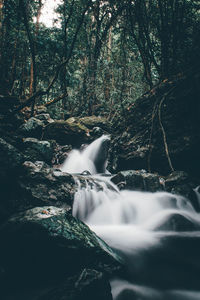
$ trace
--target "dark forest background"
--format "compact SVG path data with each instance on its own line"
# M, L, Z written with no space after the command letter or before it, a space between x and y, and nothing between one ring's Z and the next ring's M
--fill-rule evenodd
M65 119L70 116L99 115L111 118L118 113L124 115L126 110L137 98L160 82L178 75L188 70L199 61L200 51L200 4L198 0L131 0L119 1L63 0L57 8L57 19L54 27L46 27L40 20L44 0L0 0L0 94L18 96L22 104L21 108L28 104L32 106L32 115L34 111L34 104L48 106L54 118Z

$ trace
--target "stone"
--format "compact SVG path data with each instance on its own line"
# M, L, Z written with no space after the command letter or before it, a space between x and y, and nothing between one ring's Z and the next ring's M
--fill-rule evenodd
M73 118L90 129L99 128L104 131L109 132L111 132L111 124L106 118L97 116L90 116L86 117L78 118Z
M171 214L165 218L163 218L161 223L154 228L153 229L153 230L158 231L168 231L183 232L194 231L198 231L200 230L200 226L196 223L193 222L189 219L185 217L185 216L178 213L174 213L172 214Z
M10 290L16 283L18 288L26 286L34 287L52 283L58 283L69 276L75 275L81 270L85 268L94 269L110 276L116 274L121 270L121 260L118 255L113 252L113 250L94 233L90 230L88 226L76 219L64 209L51 206L46 206L42 207L36 207L13 216L0 227L0 238L1 242L0 253L0 269L3 270L1 274L1 283L5 286L9 283ZM87 286L86 281L94 281L94 274L85 272L76 284L81 292L87 290ZM101 274L96 274L96 278L101 277Z
M54 166L59 166L64 163L64 162L68 156L69 152L72 150L72 146L70 145L66 145L62 146L56 143L54 150L53 160L52 162Z
M111 128L110 123L104 118L93 116L88 117L80 118L71 117L65 121L59 120L55 121L51 124L47 125L44 131L44 138L48 139L52 139L56 140L58 144L63 145L71 145L74 147L80 147L82 144L91 142L104 133L110 132Z
M41 138L42 136L43 130L45 126L44 122L34 117L31 117L28 121L20 126L18 132L22 135L26 137L30 137Z
M24 160L23 154L16 148L10 144L5 141L4 139L0 138L0 178L4 178L12 175L11 172L13 173L14 172L16 173L19 168Z
M90 300L112 300L111 289L108 279L103 273L93 269L84 268L77 276L67 280L55 287L50 289L47 293L38 300L81 300L85 299Z
M11 110L15 108L16 106L20 104L18 98L14 96L10 96L0 95L0 112L1 114L4 113L6 114L7 113Z
M152 192L160 191L164 190L162 179L159 175L146 172L145 170L126 170L128 171L123 171L119 172L111 178L111 181L116 184L122 189L136 190Z
M53 148L53 143L52 143L48 141L41 141L35 138L25 138L24 140L23 138L24 150L24 154L26 158L26 160L35 161L44 161L48 163L50 163L52 162L54 149Z
M51 139L56 140L57 143L61 145L71 145L75 147L80 147L82 143L88 142L90 140L89 137L89 130L83 125L78 124L70 120L64 121L59 120L52 123L51 123L46 126L44 132L44 139Z
M55 121L50 117L51 116L47 113L41 113L36 115L35 114L35 118L42 121L46 126L48 124L53 122Z

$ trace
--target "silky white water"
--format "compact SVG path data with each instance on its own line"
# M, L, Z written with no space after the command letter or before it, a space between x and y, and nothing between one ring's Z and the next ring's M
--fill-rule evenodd
M77 183L79 187L74 199L73 214L89 225L91 229L95 232L120 254L126 265L129 281L118 278L111 280L113 298L116 300L153 299L200 299L200 287L199 282L200 262L199 258L200 252L200 216L194 209L189 200L183 197L164 192L152 193L125 190L121 191L112 183L110 182L109 177L96 175L97 169L95 163L98 155L100 155L99 149L104 150L101 146L107 137L103 136L95 141L82 151L72 152L63 167L63 170L73 173L80 173L86 170L95 175L86 177L82 176L77 179ZM104 171L106 167L105 154L103 157Z
M102 173L106 173L106 163L107 161L105 156L107 156L107 149L103 148L104 144L109 140L109 136L104 135L103 136L96 140L88 146L82 150L76 150L76 149L71 151L68 158L67 158L62 167L62 171L64 172L73 173L81 173L87 170L88 171L92 174L96 174L98 171L98 164L100 164L101 162ZM105 155L101 156L105 153Z

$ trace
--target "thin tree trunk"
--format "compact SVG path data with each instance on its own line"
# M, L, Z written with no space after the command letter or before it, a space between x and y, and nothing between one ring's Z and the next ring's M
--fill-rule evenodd
M30 96L33 96L36 92L36 88L37 84L36 82L37 78L36 71L36 66L35 49L35 45L34 40L31 33L26 9L25 4L23 0L20 0L21 10L22 8L23 18L24 24L29 42L30 47L32 64L31 63L32 68L31 69L30 88ZM33 99L32 104L31 115L35 114L34 113L34 109L35 103L36 98Z

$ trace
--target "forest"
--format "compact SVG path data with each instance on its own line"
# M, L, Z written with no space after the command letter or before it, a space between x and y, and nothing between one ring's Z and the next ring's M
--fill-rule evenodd
M111 118L115 112L120 114L141 95L163 80L171 78L189 69L199 61L199 27L200 17L199 13L200 5L198 0L192 1L187 0L155 1L150 0L126 1L89 1L61 1L57 8L57 17L54 27L46 27L40 20L44 1L10 0L1 2L0 21L1 48L0 66L1 72L0 93L19 96L22 105L31 104L34 114L34 106L43 104L54 111L54 117L65 118L69 116L102 115Z
M200 158L200 0L194 0L39 0L0 0L0 295L3 300L200 300L199 280L200 276Z

